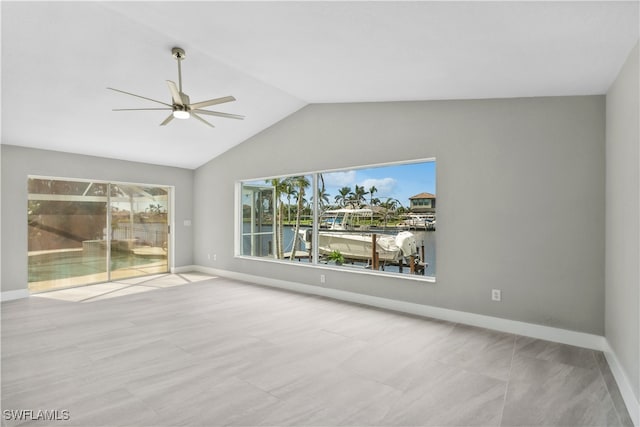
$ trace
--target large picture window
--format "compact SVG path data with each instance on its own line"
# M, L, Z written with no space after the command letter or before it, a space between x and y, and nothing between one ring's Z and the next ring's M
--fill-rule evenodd
M418 275L436 277L436 163L434 159L417 162L365 167L290 176L271 177L240 182L240 230L238 255L279 260L283 262L298 262L366 272L371 271L402 275Z

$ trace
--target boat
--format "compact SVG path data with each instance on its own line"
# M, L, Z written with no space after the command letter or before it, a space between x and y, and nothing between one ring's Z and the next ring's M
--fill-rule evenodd
M367 261L372 259L373 251L373 238L374 234L366 222L370 220L373 213L371 209L356 209L345 208L341 209L329 210L322 214L319 223L319 238L318 251L321 256L326 256L337 250L346 260L361 261ZM386 234L376 234L376 250L379 262L397 262L404 258L409 259L412 255L416 260L418 256L417 244L415 237L411 232L402 231L394 235ZM301 230L307 248L311 248L312 229Z
M434 214L408 214L403 217L403 221L397 225L398 228L413 229L435 230L435 224L436 222Z

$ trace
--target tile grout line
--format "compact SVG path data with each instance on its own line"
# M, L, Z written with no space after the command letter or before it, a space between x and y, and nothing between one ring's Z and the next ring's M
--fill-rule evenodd
M611 401L612 405L620 426L624 425L618 406L614 401L613 398L609 384L604 376L603 369L600 362L598 360L595 355L595 351L592 350L591 353L600 377L607 391L608 396ZM603 363L608 363L605 358Z
M132 284L127 283L124 281L134 279L137 277L124 278L117 280L111 282L114 283L118 283L130 285L135 285L139 284L146 283L160 279L165 278L171 275L171 273L162 273L158 274L153 274L149 277L146 278L146 279L136 283Z
M88 302L93 299L97 298L117 292L131 287L133 285L122 284L124 283L117 283L122 286L122 287L113 290L107 291L98 295L94 295L83 299L78 300L77 302L81 303Z
M509 371L506 383L503 401L502 408L499 421L498 426L502 426L507 397L509 389L509 385L511 380L511 375L514 361L515 353L516 349L517 335L514 335L513 342L513 346L510 364Z
M193 283L193 282L185 277L181 274L179 273L175 273L177 276L184 280L188 283Z
M138 283L130 284L120 281L108 282L115 284L122 285L123 287L113 290L108 291L101 294L88 297L77 301L81 303L86 302L91 302L91 300L105 296L122 290L131 288L137 286L150 288L155 289L161 289L163 288L156 285L148 284L157 280L166 278L170 274L165 274L158 277L156 277L145 280ZM181 283L180 285L188 284L192 282L184 278L180 275L177 275L188 283Z

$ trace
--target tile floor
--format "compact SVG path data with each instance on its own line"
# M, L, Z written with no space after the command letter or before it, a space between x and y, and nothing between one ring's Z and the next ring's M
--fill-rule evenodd
M2 410L33 410L27 418L38 418L38 410L58 411L60 421L8 420L3 411L3 426L284 426L628 426L633 425L601 352L356 305L315 296L303 295L194 273L156 276L45 293L26 299L2 303Z

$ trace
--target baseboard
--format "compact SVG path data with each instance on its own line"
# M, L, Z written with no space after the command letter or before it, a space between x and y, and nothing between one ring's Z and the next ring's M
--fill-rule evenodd
M607 349L603 351L608 364L614 377L626 406L633 423L636 426L640 426L640 399L634 393L631 384L620 363L614 351L607 342Z
M604 337L585 333L489 316L419 304L389 299L318 286L308 285L287 281L200 266L191 266L192 270L237 280L331 298L386 309L474 326L535 338L603 351L609 348Z
M189 266L185 266L175 267L171 268L171 273L174 274L186 273L194 271L199 271L201 267L200 266L192 265L187 265Z
M0 301L4 302L19 299L26 298L30 296L28 289L21 289L17 290L14 290L1 292L0 295Z

